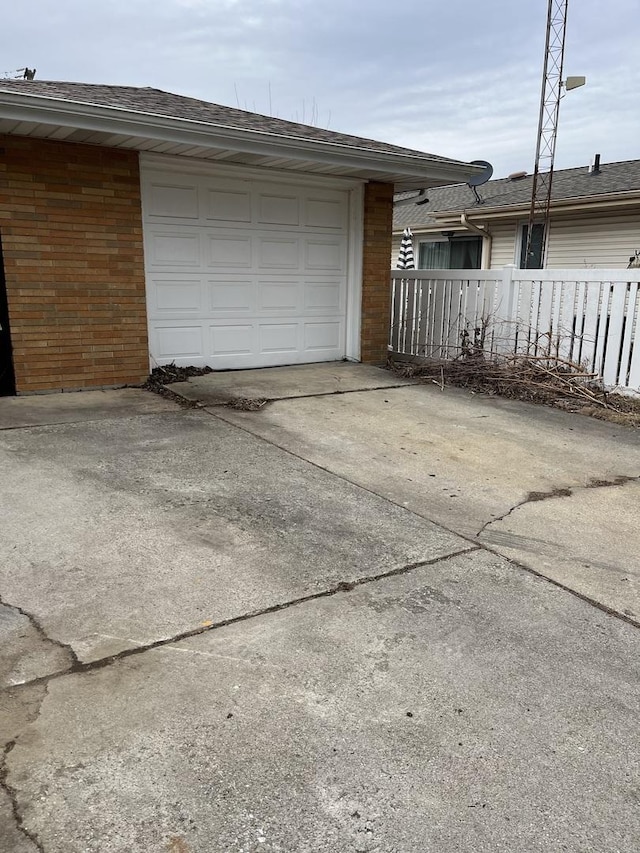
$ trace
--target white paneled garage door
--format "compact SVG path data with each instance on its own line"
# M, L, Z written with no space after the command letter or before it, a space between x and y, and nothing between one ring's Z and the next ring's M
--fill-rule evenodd
M335 360L345 357L349 207L349 190L309 185L164 170L143 165L142 187L151 364L207 365L217 369L255 367Z

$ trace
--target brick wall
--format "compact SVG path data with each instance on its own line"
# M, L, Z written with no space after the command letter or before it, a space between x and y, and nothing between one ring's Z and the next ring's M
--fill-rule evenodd
M17 392L87 388L140 383L148 372L148 354L138 153L90 146L0 135L0 233L2 241Z
M378 183L368 183L365 187L362 301L361 358L362 362L377 363L386 362L388 352L390 305L390 274L389 259L391 251L393 202L393 185Z

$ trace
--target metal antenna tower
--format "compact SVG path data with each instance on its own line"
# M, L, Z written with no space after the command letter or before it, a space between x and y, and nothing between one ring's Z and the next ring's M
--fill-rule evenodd
M549 0L548 9L544 69L543 74L537 142L531 201L527 231L525 262L525 268L529 268L533 259L532 246L534 224L542 224L541 266L544 266L549 227L551 194L560 102L562 94L562 79L564 58L568 0Z

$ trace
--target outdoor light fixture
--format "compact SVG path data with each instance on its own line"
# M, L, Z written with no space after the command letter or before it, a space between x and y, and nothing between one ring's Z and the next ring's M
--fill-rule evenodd
M568 76L564 82L565 91L569 91L583 86L586 84L586 76Z

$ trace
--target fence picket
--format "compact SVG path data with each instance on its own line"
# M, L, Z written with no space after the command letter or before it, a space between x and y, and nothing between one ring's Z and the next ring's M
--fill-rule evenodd
M640 394L640 285L636 282L635 303L633 313L633 320L632 329L629 334L633 336L633 340L629 347L629 361L628 374L625 386Z
M630 383L630 372L633 350L640 348L640 342L638 338L638 303L640 295L640 284L630 281L627 286L628 292L624 323L624 330L620 358L620 366L617 384L623 387Z
M609 293L609 302L608 325L605 333L604 354L602 373L602 377L606 385L616 386L619 382L619 374L622 339L625 317L625 308L627 300L627 290L626 286L615 287L611 286Z
M557 316L558 345L557 352L558 356L567 360L571 360L573 356L577 310L576 298L578 285L576 281L568 281L561 288L558 301L559 310Z

